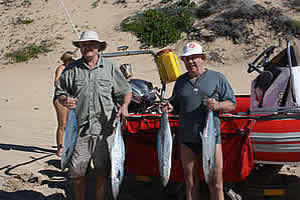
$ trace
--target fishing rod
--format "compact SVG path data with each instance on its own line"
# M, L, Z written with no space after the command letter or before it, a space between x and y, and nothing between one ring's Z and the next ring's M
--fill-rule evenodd
M260 75L263 71L258 68L264 67L264 66L269 63L269 58L273 53L275 48L278 48L275 46L270 46L270 47L264 50L253 62L248 64L249 68L248 68L247 72L250 73L254 71L257 71Z
M277 114L282 113L280 114L286 113L284 114L293 113L300 113L300 109L288 109L284 110L270 111L263 111L247 112L238 112L237 115L248 115L263 114Z
M156 54L151 50L140 50L138 51L129 51L119 52L107 53L103 53L103 57L108 57L106 58L115 57L126 56L137 55L146 54L150 54L155 58L156 58Z
M300 119L300 111L296 112L292 112L284 113L285 112L279 113L270 113L262 115L240 115L239 113L235 114L231 114L229 113L220 115L220 118L223 120L240 119L253 119L257 121L265 121L274 120L291 119ZM259 114L258 112L257 114ZM261 112L260 114L262 114Z
M294 75L292 67L291 53L290 50L290 42L288 39L287 44L287 48L288 58L290 73L290 81L291 95L295 104L297 103L296 100L295 94L296 94L295 90L294 79Z
M258 108L250 108L248 113L255 112L267 111L271 111L275 112L277 111L286 110L299 109L300 107L300 106L288 106L284 107L274 107Z
M62 0L60 0L60 2L62 6L64 9L66 15L69 21L72 26L73 29L78 37L79 39L80 37L80 35L72 21L71 17L68 12Z

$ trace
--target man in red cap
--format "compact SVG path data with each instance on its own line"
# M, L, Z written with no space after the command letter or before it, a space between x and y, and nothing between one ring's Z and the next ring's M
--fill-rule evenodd
M221 73L210 70L204 67L206 56L203 51L201 45L195 42L189 42L184 46L181 58L185 65L187 72L179 77L176 81L173 91L174 100L167 104L164 108L169 112L176 111L179 115L179 140L181 152L181 159L183 168L186 187L186 200L196 200L200 199L199 194L200 181L199 174L199 162L202 158L202 143L200 135L205 126L208 109L214 111L214 121L217 130L216 147L216 155L214 172L212 178L209 182L210 200L224 200L222 170L223 172L223 163L220 130L220 120L218 116L218 112L230 112L234 110L236 102L234 92L226 78Z

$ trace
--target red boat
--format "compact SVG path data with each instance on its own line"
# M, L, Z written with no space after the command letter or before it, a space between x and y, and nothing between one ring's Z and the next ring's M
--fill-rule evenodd
M253 63L249 64L248 72L256 71L260 73L253 83L250 95L244 95L236 96L237 102L237 106L234 112L221 115L221 127L222 143L224 163L224 181L228 181L232 182L245 180L253 168L255 163L276 165L293 164L300 162L300 126L299 122L300 116L299 111L300 95L296 86L298 69L298 50L296 46L290 47L288 42L288 47L276 56L271 61L267 61L275 47L273 46L265 50ZM126 126L124 124L124 135L126 135L126 169L128 173L140 176L159 176L156 148L156 135L158 131L160 120L160 114L133 114L128 118ZM183 172L180 161L179 149L174 138L175 144L173 150L173 157L170 181L183 181ZM175 138L178 126L178 121L177 116L169 114L169 120L173 134ZM200 173L203 179L202 169ZM263 66L263 70L259 69Z
M230 115L226 115L222 116L221 131L224 162L224 181L232 182L245 180L250 173L255 163L266 164L297 164L300 160L300 125L299 123L300 115L296 114L286 114L250 115L246 114L237 116L236 113L248 113L250 104L250 96L237 96L237 109ZM128 173L140 176L159 176L156 148L156 135L158 131L160 120L160 114L136 114L130 116L124 129L124 133L126 136L126 169ZM179 151L178 145L174 145L171 175L170 181L183 181L183 172L181 167ZM172 131L176 138L176 133L178 125L178 121L177 116L169 114L169 120Z
M276 46L271 46L258 56L253 63L249 64L248 72L257 71L259 74L252 83L250 95L242 95L236 96L237 102L237 106L234 112L221 115L221 126L222 144L224 164L223 171L224 181L231 182L241 181L245 180L253 168L255 163L273 165L296 164L300 162L300 126L299 122L300 116L299 111L300 97L300 69L298 62L300 53L296 45L291 46L288 41L286 49L281 52L269 61L269 58ZM125 166L127 173L145 177L145 176L158 177L159 175L156 147L156 137L160 122L161 114L148 114L141 112L130 115L123 127L126 149L126 164ZM176 140L176 134L178 126L178 117L169 113L169 120L174 138L174 145L172 155L171 181L183 181L183 172L180 161L180 152ZM155 55L152 51L146 50L144 51L139 51L105 54L106 57L122 56L142 54L150 54ZM143 94L136 94L141 96L137 99L138 105L134 107L139 109L150 105L140 103ZM203 179L203 173L200 168L200 174ZM165 84L163 84L162 91L165 89ZM140 84L139 80L135 84ZM172 77L175 79L177 74Z

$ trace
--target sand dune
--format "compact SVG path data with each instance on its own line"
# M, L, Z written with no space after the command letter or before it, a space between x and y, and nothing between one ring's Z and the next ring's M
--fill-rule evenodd
M65 199L69 191L66 175L60 171L58 165L59 161L55 154L55 140L56 118L52 102L54 70L60 63L59 58L65 50L75 50L71 43L77 36L67 18L59 0L53 1L24 1L18 0L5 4L5 0L0 3L0 21L2 25L0 51L1 62L0 69L0 194L0 199ZM121 20L139 10L151 7L159 1L134 0L128 1L128 5L120 4L113 4L109 1L99 3L97 8L92 8L93 1L71 0L64 0L65 7L67 8L78 31L83 31L87 29L95 30L100 33L100 38L107 41L108 45L106 52L115 52L118 46L128 45L130 50L138 50L140 44L136 37L128 33L118 31ZM249 94L250 83L256 75L255 73L250 74L246 72L248 63L253 61L253 57L241 59L242 49L223 39L218 39L210 48L221 47L227 49L224 64L216 63L208 63L207 68L223 72L229 80L237 94ZM13 64L4 64L9 61L3 57L8 50L17 48L28 43L35 43L44 40L54 42L53 51L36 59L31 60L25 63ZM134 77L151 81L156 86L160 86L160 81L155 63L151 55L141 55L114 59L118 64L131 63L134 68ZM34 19L32 26L17 23L18 17ZM165 48L172 48L179 56L184 40L172 45ZM168 84L166 92L169 96L173 84ZM296 171L289 172L293 174L299 174L298 168L292 168ZM22 5L22 2L31 2L31 5ZM151 49L156 52L162 49ZM79 51L76 58L80 56Z

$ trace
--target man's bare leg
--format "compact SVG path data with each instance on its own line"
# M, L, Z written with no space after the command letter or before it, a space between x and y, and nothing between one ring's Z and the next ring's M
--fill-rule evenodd
M84 176L81 177L75 178L74 177L73 182L74 186L75 198L77 200L83 200L85 199L86 183L86 177Z
M224 200L223 183L223 162L222 149L221 144L217 144L216 147L216 155L215 168L212 182L209 185L210 195L210 199L213 200Z
M181 159L184 172L184 176L186 188L186 200L198 200L200 195L199 191L200 187L199 167L198 164L199 160L199 156L198 156L190 149L186 146L186 145L182 144L180 145L181 151Z
M96 176L96 200L104 200L105 194L107 183L107 177L103 176Z

